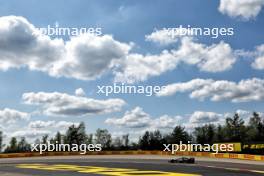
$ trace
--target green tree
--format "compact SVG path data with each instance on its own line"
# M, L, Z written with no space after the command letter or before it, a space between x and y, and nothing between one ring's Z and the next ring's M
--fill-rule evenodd
M88 144L92 144L93 142L93 134L88 134L90 135L87 135L86 143Z
M170 134L167 138L169 139L167 139L168 143L176 144L181 142L179 141L182 141L182 143L189 143L187 142L191 140L191 137L185 129L185 128L180 126L176 126L173 130L171 134L171 136Z
M243 119L241 119L237 113L232 117L234 118L228 118L226 119L226 123L225 125L227 137L228 141L233 142L241 142L245 141L246 135L246 127L245 127Z
M85 130L85 125L82 121L77 128L75 125L71 125L66 132L65 138L64 139L64 143L72 145L72 144L76 144L78 145L86 143L87 137Z
M18 151L21 152L26 152L30 151L30 144L28 144L25 138L26 137L22 137L20 141L18 143Z
M225 137L226 133L225 135L225 127L224 129L222 125L218 125L216 129L216 142L224 142L226 140Z
M10 139L9 146L6 147L5 152L8 153L14 153L18 152L18 146L17 139L14 137L13 137Z
M140 149L144 150L148 150L150 146L150 133L151 132L147 131L142 135L144 136L140 137L138 144Z
M56 144L55 138L50 138L49 142L51 143L49 144Z
M1 154L3 143L3 133L4 132L0 131L0 152Z
M150 149L153 150L161 150L163 147L164 139L160 131L158 130L155 131L150 133Z
M129 147L129 134L126 134L122 136L122 142L124 149L128 149Z
M85 126L84 122L81 122L78 127L77 130L77 136L78 140L77 138L78 143L76 144L80 144L78 145L83 144L86 142L87 138L86 131L85 130Z
M161 150L163 147L163 143L165 143L165 140L163 136L159 130L157 130L153 132L146 131L142 137L140 137L139 142L139 148L143 150Z
M207 134L207 140L208 144L213 144L215 140L215 134L216 136L215 130L215 126L212 124L208 124L207 126L206 124Z
M18 149L17 139L14 137L12 137L10 141L10 149L12 152L16 152Z
M202 144L213 144L215 142L216 136L216 129L214 125L212 124L207 124L205 125L200 127L196 127L193 133L194 133L195 138L197 143Z
M99 129L101 128L97 129L96 133L95 134L95 141L97 144L101 144L103 149L110 149L112 140L111 134L109 133L107 129Z
M67 130L65 135L64 142L66 144L70 144L70 145L78 143L77 142L78 137L77 132L77 127L75 125L71 125Z
M203 127L197 127L193 130L195 131L193 132L197 143L202 144L206 144L207 142L207 132L205 126L201 126Z
M250 141L254 141L258 142L259 141L263 141L264 137L264 125L263 120L259 115L258 113L254 112L253 113L253 114L249 121L248 129L247 132L248 140Z
M41 143L43 144L47 144L48 142L48 135L44 135L43 137L42 135L42 139Z
M60 132L57 132L54 139L56 143L56 140L58 144L61 144L62 142L62 136Z
M113 148L117 150L120 150L121 149L123 145L122 146L122 141L120 137L116 137L114 140L113 144Z

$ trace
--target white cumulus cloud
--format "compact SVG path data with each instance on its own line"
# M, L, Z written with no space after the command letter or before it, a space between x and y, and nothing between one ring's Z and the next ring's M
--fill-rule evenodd
M233 18L236 17L241 18L245 20L248 20L256 17L260 12L264 4L264 0L220 0L220 4L218 10L222 13L227 15Z
M31 70L43 71L51 76L73 78L81 80L94 80L109 72L113 72L115 82L120 82L133 83L146 80L151 77L158 76L168 71L173 70L181 63L197 66L201 71L210 72L222 72L231 69L236 60L231 46L223 41L217 44L207 45L199 43L190 37L179 37L179 47L168 51L165 50L159 54L146 54L130 53L134 43L123 43L116 40L110 35L94 36L96 35L83 34L79 36L72 37L67 41L60 39L52 39L48 36L41 34L36 27L22 17L12 16L0 17L0 70L7 70L13 68L20 68L25 67ZM157 40L161 42L172 42L168 37L164 37L164 32L156 31L157 32L146 36L146 40Z
M0 17L0 70L7 70L11 68L16 68L27 67L32 70L36 70L47 71L51 68L54 62L59 58L61 58L64 52L64 44L62 39L56 39L52 40L47 36L41 35L39 31L23 17L11 16L7 16L3 17Z
M263 70L264 68L264 44L261 45L256 48L256 53L255 51L256 58L254 62L253 61L252 66L254 69Z
M20 120L29 120L30 118L30 114L29 114L25 112L21 112L13 109L6 108L2 110L0 110L0 123L14 123Z
M29 128L34 129L50 128L61 129L67 128L72 125L78 126L80 124L78 123L71 122L65 121L57 121L59 122L53 121L44 121L39 120L35 121L32 121L28 124Z
M161 45L169 45L173 43L175 43L179 40L177 39L181 36L175 36L170 34L172 34L169 30L165 29L161 29L163 30L158 30L153 32L150 34L145 36L146 41L149 41L160 44Z
M165 72L173 70L181 63L197 66L201 71L208 72L220 72L225 71L231 69L233 65L236 61L236 57L234 56L233 51L229 44L222 42L208 46L204 44L198 43L193 39L189 37L182 37L180 47L169 51L165 50L160 54L154 55L130 54L124 60L120 60L115 63L115 69L114 73L116 82L120 82L133 83L147 80L149 78L154 76L158 76Z
M193 41L193 39L188 37L184 37L182 40L182 44L178 50L174 51L176 56L181 59L184 63L192 65L197 65L198 68L202 71L215 73L216 72L220 72L225 71L231 69L233 65L236 61L236 57L234 56L233 51L230 45L222 41L221 42L217 44L213 44L209 46Z
M75 95L78 96L85 96L85 91L81 88L79 88L75 90Z
M109 35L99 36L85 34L76 37L72 37L71 40L66 42L65 47L66 52L66 56L59 61L55 63L53 67L50 70L50 74L53 76L60 77L62 76L70 78L74 78L82 80L91 80L95 79L99 77L104 73L110 70L114 61L124 58L128 53L131 48L131 45L119 42L113 39L113 37Z
M190 122L193 123L210 123L219 122L219 121L222 116L221 114L218 114L214 112L209 112L197 111L193 113L190 117Z
M115 75L115 82L119 82L132 83L144 81L151 77L156 76L158 76L167 71L172 70L178 65L179 59L173 55L174 54L170 52L165 50L161 54L157 55L149 55L135 54L131 54L124 60L120 60L117 64L116 62L117 70L116 69L114 73Z
M217 101L228 100L234 102L240 102L259 101L264 99L264 80L257 78L253 78L251 79L247 79L239 81L238 83L230 81L224 80L217 80L217 81L209 79L195 79L188 82L178 83L167 85L161 92L156 95L159 96L169 96L175 94L179 92L191 92L190 95L191 98L195 98L201 100L208 98L212 101Z
M122 118L109 118L105 121L107 124L111 124L119 126L129 127L134 128L140 128L148 126L151 119L150 115L144 112L142 108L140 107L136 107L136 108L130 111L127 111Z
M110 125L114 125L122 127L131 128L140 128L159 129L167 129L175 127L175 123L176 124L181 120L181 116L171 117L167 115L164 115L158 118L152 118L148 113L144 112L142 108L141 107L137 107L130 111L127 111L122 118L110 118L106 119L105 123Z
M124 100L120 99L113 99L99 100L90 98L71 95L65 93L53 92L50 93L46 92L39 92L35 93L33 92L23 93L22 99L25 104L34 105L40 106L40 110L46 115L57 116L82 116L96 114L104 114L113 112L120 111L122 107L126 104Z
M28 129L26 130L22 130L16 131L10 134L11 137L24 137L28 139L28 138L31 139L41 138L42 136L51 134L51 131L45 130L36 130Z
M59 77L76 78L74 79L89 80L96 79L109 70L114 60L123 58L127 55L133 44L122 43L113 39L114 38L110 35L97 36L88 34L83 34L79 36L71 37L69 41L65 41L61 39L52 39L48 36L42 35L38 29L23 17L11 16L0 17L0 70L7 70L11 68L17 68L26 67L31 70L36 70L45 72L52 76Z

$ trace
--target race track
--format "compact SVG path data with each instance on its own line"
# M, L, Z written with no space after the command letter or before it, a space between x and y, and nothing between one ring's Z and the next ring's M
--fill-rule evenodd
M174 164L168 163L168 159L173 158L168 156L135 155L131 156L122 155L114 156L104 155L102 156L67 156L45 157L22 158L0 159L0 175L3 176L78 176L93 175L133 176L137 175L144 176L195 176L201 175L204 176L245 176L264 175L264 162L249 161L205 158L196 158L196 164Z

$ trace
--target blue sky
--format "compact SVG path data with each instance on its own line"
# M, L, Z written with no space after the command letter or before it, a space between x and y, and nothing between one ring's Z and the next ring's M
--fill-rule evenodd
M197 78L203 79L224 80L237 83L242 80L256 78L262 80L264 75L263 69L255 69L250 65L259 57L264 57L263 51L257 51L256 47L261 46L264 40L264 11L260 10L254 14L237 14L231 10L226 12L219 10L220 1L205 0L201 2L196 0L182 1L167 0L145 1L132 1L124 0L96 1L72 0L66 2L62 0L54 1L18 0L0 1L0 17L11 16L21 16L36 27L44 27L58 23L62 27L98 27L102 28L103 35L112 35L114 40L127 45L131 42L135 44L128 53L159 55L164 49L171 50L178 48L181 44L178 42L168 46L162 46L145 40L145 36L151 34L155 29L159 29L190 25L194 27L223 28L234 28L234 36L221 36L216 39L206 36L196 37L195 42L207 46L218 44L222 41L230 46L233 52L240 50L250 52L252 56L238 56L230 68L223 71L213 72L202 71L199 66L181 63L172 69L161 73L157 76L150 76L146 80L133 83L137 85L158 85L163 86L174 83L187 82ZM19 119L7 125L0 119L4 132L11 136L15 129L19 131L27 131L29 123L39 120L45 122L49 121L86 122L88 132L93 132L98 128L106 128L113 132L121 132L134 131L137 127L124 125L125 111L137 124L141 121L136 116L143 113L148 122L153 123L147 118L154 119L167 115L174 120L174 124L188 123L189 118L195 111L216 113L212 115L205 113L203 119L211 119L211 115L217 117L219 122L225 117L225 113L232 113L238 110L262 112L263 98L256 100L250 98L246 101L233 102L228 98L218 101L211 101L209 97L203 101L189 97L190 92L176 93L170 96L156 96L113 94L108 97L97 93L97 85L112 85L114 78L113 70L108 70L94 80L81 80L74 77L68 78L64 76L57 77L51 76L46 71L33 70L24 65L17 68L11 67L4 71L0 69L0 111L6 108L30 114L30 120ZM82 114L82 116L68 115L64 117L42 113L35 113L40 109L35 105L29 105L22 101L22 94L29 92L44 92L49 93L54 92L65 93L74 96L74 91L80 87L86 92L86 97L98 100L113 98L125 100L126 104L118 111L107 113ZM105 122L107 118L115 118L115 121L109 124ZM143 125L145 127L138 131L154 127L150 125ZM260 9L264 3L258 0ZM65 42L70 40L66 37L62 37ZM0 42L5 41L0 35ZM181 116L181 121L174 117ZM35 130L46 130L41 127ZM56 127L48 130L55 131ZM256 93L257 98L261 96ZM135 110L136 106L141 108ZM4 59L0 56L0 61Z

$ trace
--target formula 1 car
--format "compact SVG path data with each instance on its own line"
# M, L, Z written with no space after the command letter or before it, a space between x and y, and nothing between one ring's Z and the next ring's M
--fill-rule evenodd
M167 162L172 163L188 163L192 164L195 163L195 158L194 158L180 157L182 158L172 159Z

